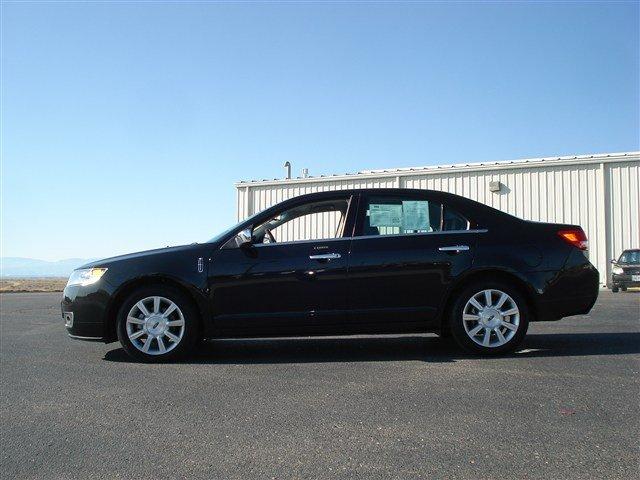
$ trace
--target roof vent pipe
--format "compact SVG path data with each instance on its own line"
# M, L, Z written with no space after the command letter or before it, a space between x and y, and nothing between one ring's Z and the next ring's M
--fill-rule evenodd
M309 176L309 169L307 168L303 168L302 171L302 178L308 178Z
M286 170L286 179L291 179L291 163L288 161L286 161L283 166Z

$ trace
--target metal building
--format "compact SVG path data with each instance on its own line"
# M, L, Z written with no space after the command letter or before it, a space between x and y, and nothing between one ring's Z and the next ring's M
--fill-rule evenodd
M589 257L601 273L601 283L606 284L610 276L610 260L627 248L640 248L640 152L618 153L530 159L381 170L368 170L353 174L237 182L237 215L240 220L288 198L312 192L353 188L414 188L446 191L467 197L528 220L578 224L586 231L589 241ZM335 219L328 217L312 227L316 231L334 231Z

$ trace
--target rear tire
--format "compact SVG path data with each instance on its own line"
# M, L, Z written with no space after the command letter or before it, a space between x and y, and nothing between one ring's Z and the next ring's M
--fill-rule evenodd
M118 338L124 349L134 359L145 362L161 362L177 360L191 353L199 337L199 315L192 301L180 291L172 287L160 285L154 285L135 290L122 304L117 317L117 332Z
M625 292L627 291L627 287L626 286L622 286L621 289L624 293Z
M528 328L530 313L525 297L519 290L499 281L479 281L469 285L460 292L453 305L449 322L452 335L458 345L466 351L477 354L488 355L494 355L513 351L521 342L526 334Z

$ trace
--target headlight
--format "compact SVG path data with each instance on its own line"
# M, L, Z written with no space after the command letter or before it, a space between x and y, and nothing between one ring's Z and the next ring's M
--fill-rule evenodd
M620 275L624 273L624 272L622 268L618 266L614 266L612 269L612 272L615 274Z
M88 269L80 269L73 271L67 283L67 286L76 285L87 286L96 283L104 274L107 270L107 268L90 268Z

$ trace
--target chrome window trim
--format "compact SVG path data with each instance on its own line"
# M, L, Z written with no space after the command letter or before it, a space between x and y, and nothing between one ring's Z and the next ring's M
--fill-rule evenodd
M347 236L345 237L339 237L323 239L307 240L298 240L282 242L270 243L255 243L251 245L254 247L261 247L283 245L291 244L312 243L318 243L335 241L342 240L350 240L355 237ZM222 244L217 250L230 249L234 249L241 248L237 246L224 248L227 242L229 241L239 234L239 232L234 235L235 236L230 237L228 241Z
M435 235L459 234L478 233L487 233L489 229L471 229L467 230L455 230L432 232L426 232L403 234L373 235L341 237L324 239L308 240L302 240L282 242L259 244L253 244L254 247L264 247L293 244L317 243L329 242L343 240L353 240L377 238L386 238L409 237Z
M402 234L370 235L356 236L352 238L355 240L359 239L372 238L384 238L407 237L437 235L457 234L476 233L487 233L489 229L470 229L466 230L453 230L430 232L408 233Z
M336 241L343 240L350 240L355 237L336 237L334 238L321 239L309 240L298 240L282 242L270 243L260 243L251 245L257 247L266 247L273 246L294 244L313 243L319 243Z

